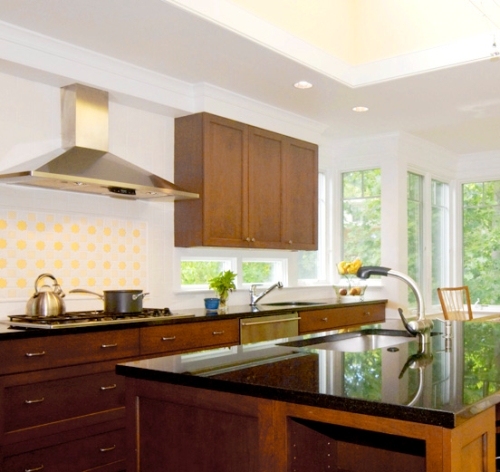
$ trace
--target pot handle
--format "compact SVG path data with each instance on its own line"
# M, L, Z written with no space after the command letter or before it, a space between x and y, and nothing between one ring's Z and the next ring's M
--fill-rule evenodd
M104 295L84 289L72 289L74 290L70 290L69 293L83 293L95 295L103 300L104 300Z
M145 292L139 294L133 295L132 294L132 298L134 301L142 297L143 298L147 296L148 294L149 296L149 292L143 293Z

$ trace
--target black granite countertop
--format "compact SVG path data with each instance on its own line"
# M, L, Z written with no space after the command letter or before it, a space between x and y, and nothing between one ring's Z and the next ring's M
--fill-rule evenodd
M0 321L0 340L25 338L32 337L52 336L90 332L126 329L141 327L198 322L207 322L224 319L230 319L261 316L290 312L320 310L328 308L349 307L377 303L387 303L386 299L360 300L356 296L353 300L346 298L341 300L335 299L316 299L310 301L310 305L295 306L291 305L270 305L265 302L254 307L248 305L228 306L225 312L208 312L203 308L173 310L174 316L166 320L159 320L149 319L143 322L116 324L104 324L100 326L72 327L53 329L27 328L18 328L10 327L7 320ZM184 317L176 317L175 314L185 315L189 314L194 316Z
M346 338L349 347L342 350L319 349L306 344L319 341L322 335L308 335L294 338L294 345L279 343L261 343L119 364L116 369L119 374L136 378L209 389L384 417L453 428L482 411L500 402L500 324L493 322L451 322L448 328L444 322L436 320L431 341L424 353L420 352L418 342L414 339L392 346L366 350L359 349L359 329L356 333L330 334L322 341L329 341ZM385 323L363 328L363 330L401 330L401 324L394 319ZM403 331L393 334L407 334Z

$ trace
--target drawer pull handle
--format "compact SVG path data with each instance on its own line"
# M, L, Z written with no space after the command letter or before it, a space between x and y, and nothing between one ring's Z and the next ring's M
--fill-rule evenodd
M171 336L173 337L163 337L162 336L161 341L174 341L176 338L176 336Z
M212 335L216 336L214 335L222 335L226 332L224 331L213 331L212 334Z
M113 446L105 448L100 448L99 451L105 453L103 452L108 452L113 450L116 449L116 445L113 445Z
M25 356L28 357L44 356L47 353L44 351L40 351L42 352L31 352L25 353Z
M118 386L115 384L111 384L113 385L106 386L102 386L101 385L100 390L102 390L102 391L115 389Z
M102 343L101 348L113 348L118 346L118 344L116 343L112 344L103 344Z
M25 404L34 404L43 402L45 400L43 396L42 398L31 400L25 400Z
M44 469L44 466L42 465L39 467L27 469L25 469L25 472L33 472L40 471Z
M369 312L365 312L365 316L370 316L371 314L371 312L367 311Z
M321 318L321 321L328 321L328 318Z
M249 326L267 324L278 323L294 321L301 320L301 318L299 317L294 317L296 318L291 318L274 320L270 320L255 322L241 322L241 326Z

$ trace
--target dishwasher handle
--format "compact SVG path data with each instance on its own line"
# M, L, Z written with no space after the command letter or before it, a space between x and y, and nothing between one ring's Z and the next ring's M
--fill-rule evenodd
M297 321L301 319L300 317L294 317L296 318L279 319L275 320L271 320L255 322L245 322L241 321L241 326L249 326L266 324L277 323L288 322L293 321Z

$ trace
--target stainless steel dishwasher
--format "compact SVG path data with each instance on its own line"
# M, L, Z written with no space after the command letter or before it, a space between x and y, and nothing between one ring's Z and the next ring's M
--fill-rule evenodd
M254 343L268 340L286 338L299 335L299 322L300 318L297 312L288 312L288 313L276 315L267 315L256 317L240 319L240 344Z

